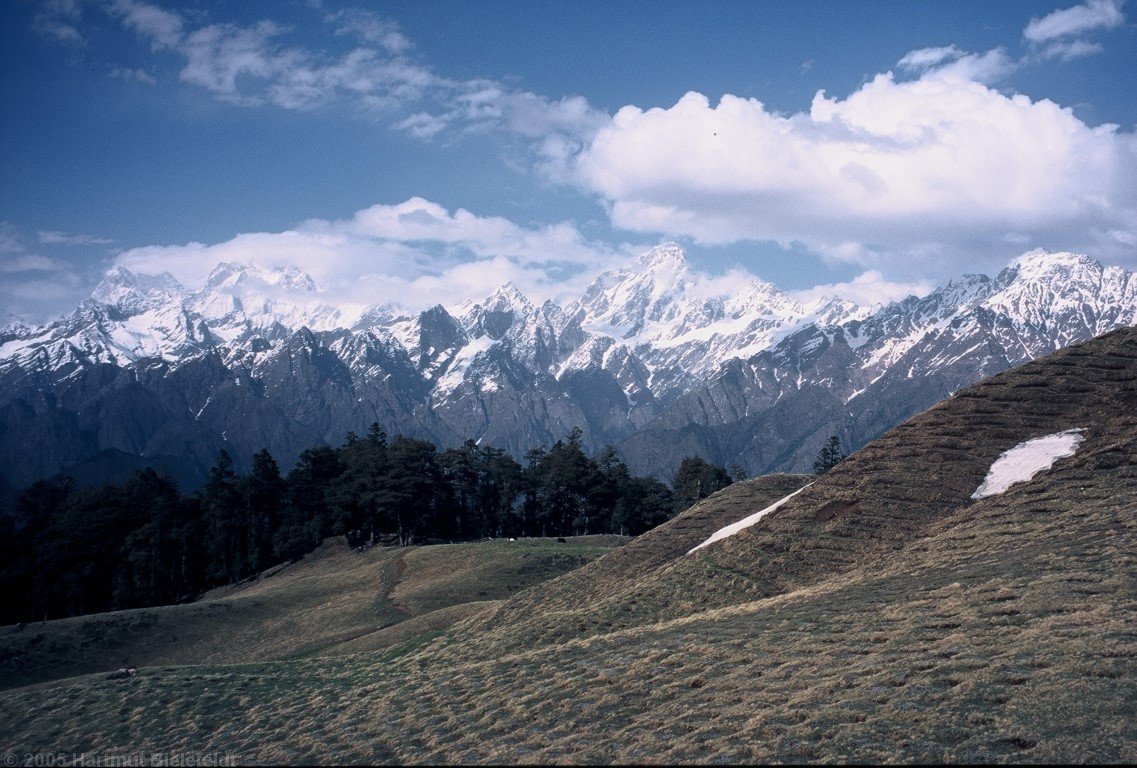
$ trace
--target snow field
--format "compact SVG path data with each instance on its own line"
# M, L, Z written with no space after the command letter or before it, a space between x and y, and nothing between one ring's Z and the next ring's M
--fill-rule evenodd
M1025 441L1002 453L991 466L983 482L972 495L971 499L980 499L1003 493L1013 484L1028 481L1041 471L1050 469L1056 460L1073 455L1084 438L1080 433L1085 429L1076 428Z
M788 495L765 508L745 518L718 530L703 542L690 550L686 554L690 554L715 542L729 537L748 527L752 526L765 516L773 512L814 483L810 483L802 488Z

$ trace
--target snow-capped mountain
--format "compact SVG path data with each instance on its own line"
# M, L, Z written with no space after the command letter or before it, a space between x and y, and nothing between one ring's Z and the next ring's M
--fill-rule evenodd
M607 363L620 371L634 355L649 372L650 383L657 397L677 394L689 388L691 382L713 373L725 360L747 357L768 348L791 330L825 317L826 324L837 324L864 314L863 309L831 297L808 309L772 285L749 276L715 281L691 271L679 246L666 243L645 254L636 266L603 274L567 310L593 342L582 348L583 357L568 360L567 369L594 365L599 352L602 367Z
M302 450L379 422L386 430L426 436L446 446L474 438L520 455L581 425L592 448L615 443L635 470L667 475L682 456L694 452L753 471L806 468L821 441L836 431L853 448L968 383L1052 350L1137 321L1137 280L1131 272L1070 253L1024 255L996 276L966 275L929 294L878 307L860 307L832 296L805 306L770 284L740 273L714 278L692 269L678 245L664 244L644 254L636 265L603 273L573 303L535 305L512 284L450 310L439 305L413 315L387 305L347 312L329 303L308 274L229 263L217 265L200 288L186 288L168 275L138 275L117 267L69 317L38 327L11 321L0 331L0 469L11 486L54 473L177 460L200 475L223 446L241 462L265 446L287 467Z

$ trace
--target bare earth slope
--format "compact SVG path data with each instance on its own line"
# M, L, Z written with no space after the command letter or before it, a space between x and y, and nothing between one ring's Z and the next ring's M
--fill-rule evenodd
M596 561L593 582L576 575L518 595L440 636L378 653L253 665L147 669L127 682L88 677L8 691L0 696L0 738L22 756L46 750L126 755L172 750L214 751L244 760L389 762L1126 761L1137 758L1137 332L1124 329L992 378L887 433L752 527L690 555L674 553L654 561L642 576ZM1079 427L1085 439L1075 454L998 496L970 499L999 455L1026 440ZM768 502L743 483L733 520L744 518ZM729 504L729 488L714 504Z

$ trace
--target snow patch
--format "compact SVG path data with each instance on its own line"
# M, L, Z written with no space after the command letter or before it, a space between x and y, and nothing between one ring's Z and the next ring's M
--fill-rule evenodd
M456 352L449 368L444 374L437 379L436 387L441 394L447 394L457 388L465 379L466 371L477 356L488 351L497 342L486 335L472 340Z
M1056 460L1073 455L1084 438L1081 434L1084 428L1077 428L1025 441L1002 453L991 466L984 481L972 495L971 499L980 499L1003 493L1013 484L1031 480L1039 472L1050 469Z
M788 495L760 511L730 525L721 528L700 544L688 551L690 554L717 541L727 538L756 523L762 518L778 509L784 504L814 483L810 483L802 488Z

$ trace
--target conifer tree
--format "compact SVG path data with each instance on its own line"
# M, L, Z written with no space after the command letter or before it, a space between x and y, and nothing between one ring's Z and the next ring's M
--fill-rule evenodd
M695 503L728 486L733 482L731 477L723 467L711 463L697 456L689 456L682 460L673 478L672 484L674 500L674 509L676 513L683 511Z
M249 540L249 551L246 556L253 572L261 571L273 564L273 536L279 528L285 494L285 484L276 462L266 448L253 455L251 471L242 484Z
M813 464L814 473L818 475L823 475L846 458L846 454L842 450L840 440L837 435L831 435L824 446L820 450Z

